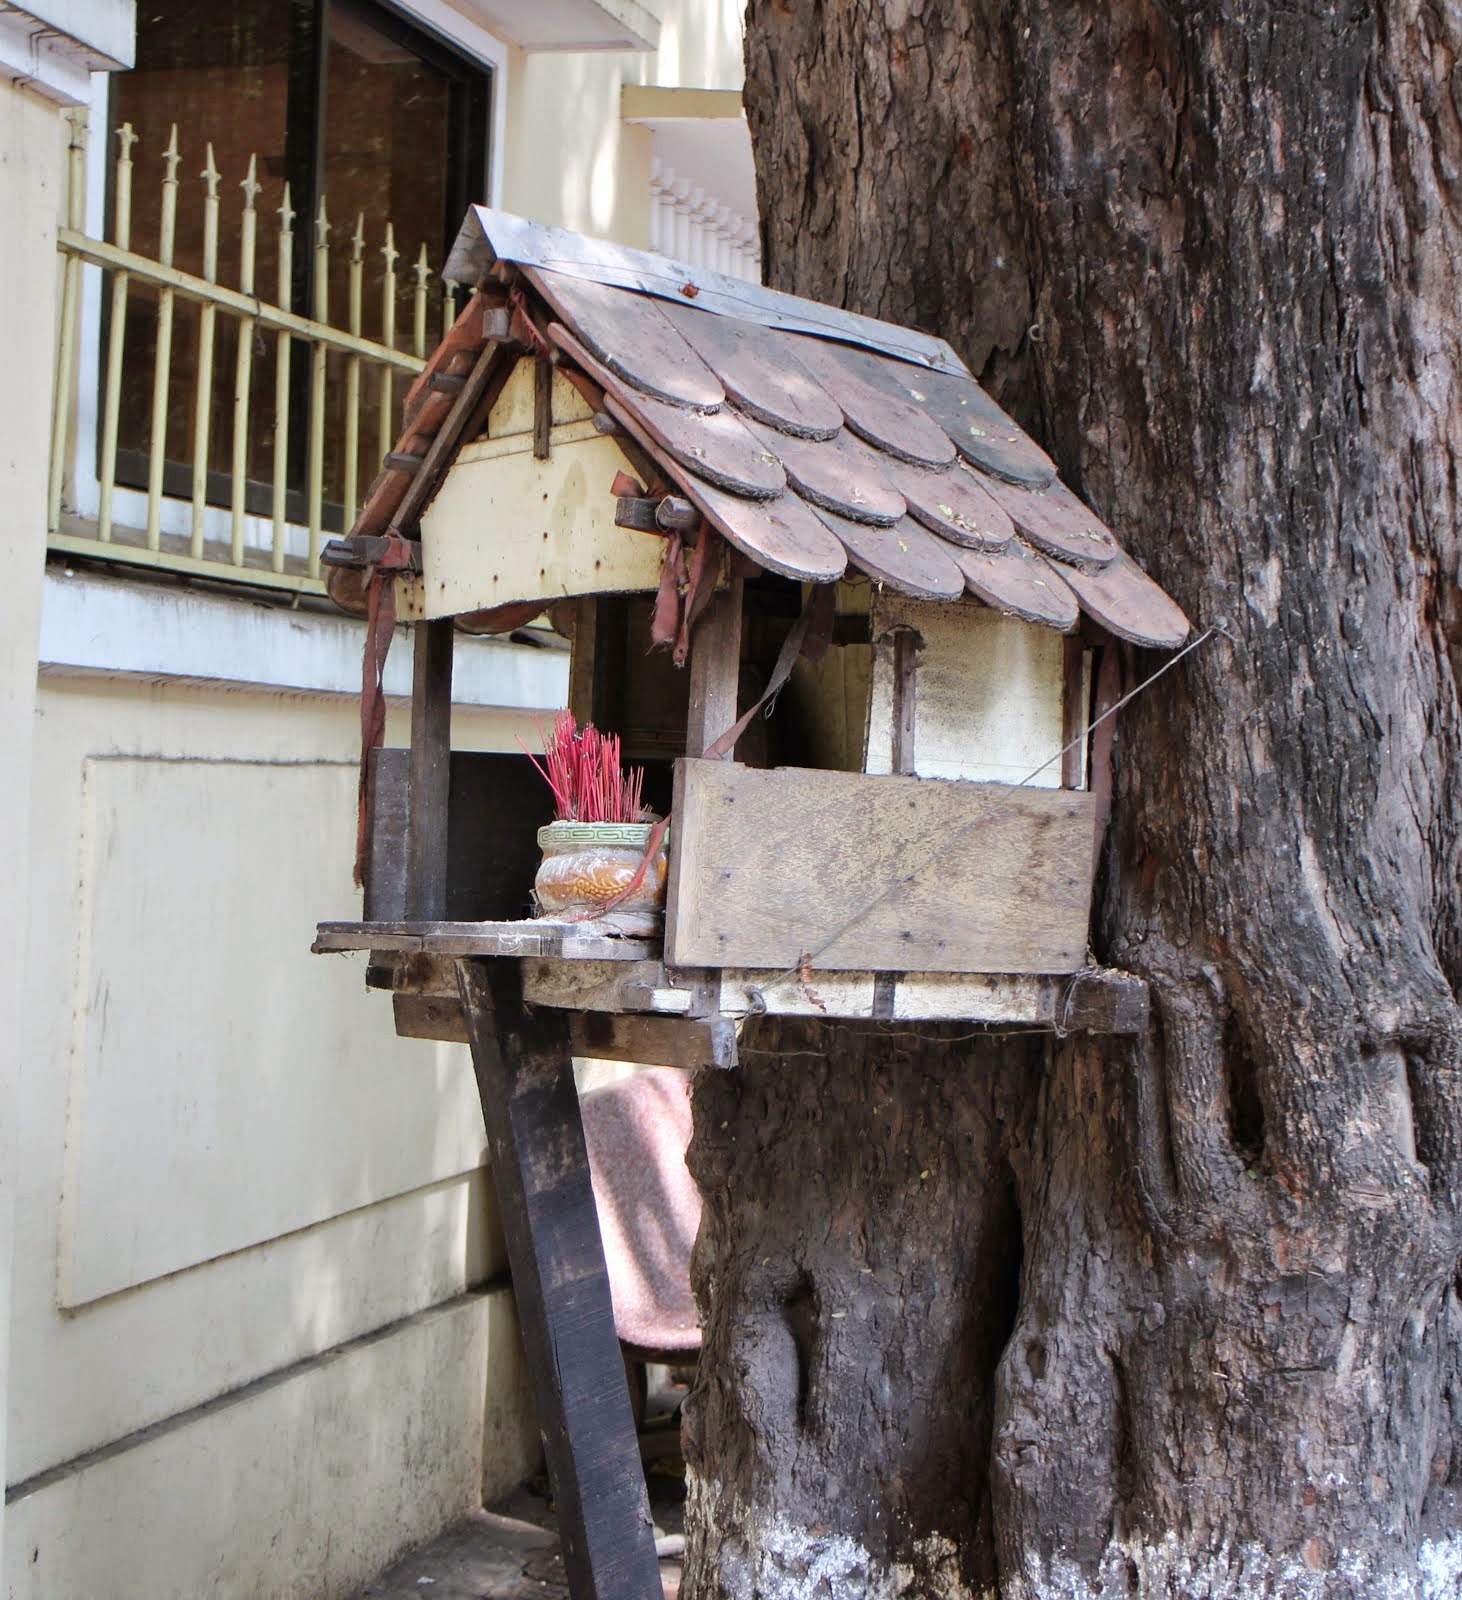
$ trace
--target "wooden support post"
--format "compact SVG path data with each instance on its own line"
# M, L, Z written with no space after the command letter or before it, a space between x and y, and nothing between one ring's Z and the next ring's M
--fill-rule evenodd
M1087 742L1081 736L1089 718L1088 654L1085 642L1080 636L1069 636L1063 640L1063 685L1061 786L1075 791L1087 787Z
M596 686L601 653L600 646L604 623L599 598L586 595L568 603L575 607L570 660L568 707L580 725L595 719L596 711Z
M442 921L446 913L447 845L452 675L453 621L449 618L416 624L414 635L408 838L409 843L406 894L408 920Z
M521 964L507 960L464 960L458 963L458 985L474 1061L522 1331L556 1500L566 1573L573 1600L660 1600L661 1588L648 1500L612 1309L571 1059L568 1013L544 1007L530 1011L523 1006Z
M893 633L892 743L891 771L900 775L914 775L916 771L915 729L917 656L923 642L921 637L914 629L899 627Z
M744 579L734 575L725 587L718 589L693 631L690 659L689 708L687 724L686 755L697 757L734 724L737 719ZM727 755L734 760L734 750Z
M551 448L553 367L547 356L539 356L535 360L534 383L534 441L533 452L536 459L548 460Z

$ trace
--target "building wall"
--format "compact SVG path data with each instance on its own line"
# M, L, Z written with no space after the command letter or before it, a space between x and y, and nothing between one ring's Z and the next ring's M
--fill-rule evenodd
M0 84L0 214L6 218L6 244L0 252L0 305L27 308L27 316L14 318L6 346L13 371L26 374L29 382L0 384L0 565L6 573L6 610L0 638L0 828L11 863L25 861L29 827L31 745L35 695L35 666L44 563L50 359L56 268L54 235L62 148L55 105L5 81ZM9 1302L16 1155L28 1137L18 1124L16 1099L21 1051L15 1028L0 1026L0 1307ZM25 874L10 870L0 902L0 1018L20 1015L27 907ZM0 1316L0 1394L8 1387L8 1325ZM5 1417L0 1411L0 1456L5 1448ZM5 1516L0 1510L0 1554L4 1550Z
M539 1452L469 1060L460 1047L396 1039L387 997L364 990L362 957L309 954L315 921L358 914L352 882L360 627L327 612L104 569L42 568L62 138L56 108L0 85L0 202L7 220L0 303L26 306L6 349L19 381L0 386L0 525L9 600L0 646L0 824L13 862L0 929L0 1047L0 1291L9 1261L9 1375L0 1318L7 1495L0 1564L7 1600L346 1596L400 1552L530 1473ZM658 54L530 57L505 45L501 203L536 217L645 243L649 133L620 121L621 84L740 85L740 20L735 0L667 4ZM461 748L512 749L536 712L564 703L566 657L488 641L462 645L453 741ZM393 657L390 742L405 742L409 649Z
M660 86L739 90L743 81L742 0L666 0L657 52L638 54L525 55L515 50L509 62L501 205L509 211L641 248L649 243L650 130L622 122L620 95L624 85L654 84Z
M400 1550L525 1477L537 1460L537 1434L513 1321L470 1062L463 1048L395 1038L388 997L365 991L361 958L309 954L315 920L359 915L350 876L359 716L349 696L71 668L43 671L36 703L29 892L34 932L27 967L16 1119L23 1133L16 1211L5 1578L7 1596L336 1595L348 1593ZM466 708L455 719L462 747L502 748L533 726L527 713ZM396 710L388 737L405 741L404 712Z

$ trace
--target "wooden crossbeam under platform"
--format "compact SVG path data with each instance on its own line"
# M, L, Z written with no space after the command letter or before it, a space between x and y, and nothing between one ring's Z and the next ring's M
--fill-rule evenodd
M1143 979L1115 969L1090 968L1072 975L833 972L792 973L764 970L666 967L656 941L608 936L591 924L544 921L509 922L321 922L314 948L319 953L367 950L373 954L367 982L394 994L398 1034L466 1043L467 1033L457 996L455 961L460 958L496 956L522 961L525 1001L574 1013L574 1049L580 1055L689 1067L735 1065L735 1024L757 1014L919 1022L964 1021L978 1027L1133 1035L1147 1028L1149 988Z

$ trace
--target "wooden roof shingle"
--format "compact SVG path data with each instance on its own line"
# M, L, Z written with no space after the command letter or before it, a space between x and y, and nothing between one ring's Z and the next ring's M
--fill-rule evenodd
M480 290L434 355L412 393L433 394L433 382L481 361L497 340L503 374L527 350L549 357L630 440L637 456L743 554L772 572L814 583L832 582L849 566L904 594L951 601L966 593L1023 620L1070 631L1081 610L1121 638L1149 646L1177 646L1191 630L1180 608L1122 551L1110 529L1057 476L1050 458L989 398L942 340L648 255L474 207L445 271ZM486 419L482 405L452 408L459 437L434 439L448 413L430 402L418 409L368 497L353 534L413 533L397 513L406 504L418 518L432 485L406 485L423 455L437 472Z

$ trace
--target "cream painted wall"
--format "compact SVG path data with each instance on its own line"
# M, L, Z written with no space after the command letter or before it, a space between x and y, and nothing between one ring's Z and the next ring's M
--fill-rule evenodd
M523 1429L510 1396L524 1391L525 1377L508 1290L455 1298L402 1322L386 1337L364 1337L204 1408L164 1428L87 1459L75 1471L25 1488L11 1504L12 1534L3 1576L8 1600L343 1600L406 1549L475 1506L484 1452L497 1452L498 1484L512 1484L531 1467L528 1459L502 1464L504 1424ZM491 1396L484 1424L483 1390Z
M298 1368L288 1411L300 1424L279 1470L311 1484L315 1518L338 1526L332 1556L309 1537L254 1542L258 1570L215 1585L206 1540L168 1549L169 1569L193 1576L149 1593L323 1595L344 1592L320 1563L351 1549L388 1559L367 1524L391 1483L400 1487L405 1542L426 1536L473 1500L517 1483L537 1459L537 1430L516 1351L500 1332L473 1406L433 1401L414 1431L440 1429L403 1458L406 1436L383 1423L377 1454L340 1478L327 1441L367 1426L340 1416L318 1358L387 1329L373 1362L396 1402L420 1386L410 1319L503 1272L471 1065L461 1047L395 1039L388 998L363 989L361 959L308 953L316 920L358 914L350 877L359 714L352 698L70 674L42 677L35 712L29 893L35 930L27 964L15 1119L24 1132L17 1175L7 1473L21 1545L45 1536L64 1548L65 1572L103 1571L118 1521L90 1515L61 1539L58 1530L110 1482L126 1503L142 1492L118 1467L101 1479L89 1454L148 1429L196 1429L189 1410ZM532 729L531 713L458 708L453 735L460 748L507 748ZM216 1479L247 1482L250 1421L240 1412L208 1423ZM123 1454L162 1485L188 1481L192 1442ZM10 1562L7 1594L134 1594L137 1590L29 1589ZM395 711L387 738L405 742L405 713ZM220 1513L211 1500L199 1509L199 1528Z
M11 864L26 859L29 821L31 748L44 543L50 359L55 297L55 227L62 148L55 105L0 82L0 216L5 216L5 246L0 251L0 305L26 308L26 315L13 318L6 341L11 371L27 378L0 385L0 567L5 573L6 608L0 639L0 830ZM17 1115L19 1041L14 1022L20 1008L27 909L26 877L11 866L0 901L0 1054L0 1311L8 1305L13 1241L15 1154L25 1141ZM8 1318L0 1314L0 1394L8 1387ZM0 1460L5 1452L5 1418L0 1412ZM4 1542L4 1512L0 1509L0 1553Z
M620 90L625 83L736 90L742 86L742 0L666 0L658 51L639 54L526 55L514 50L509 59L502 207L540 221L644 247L648 243L651 136L648 129L621 123Z

